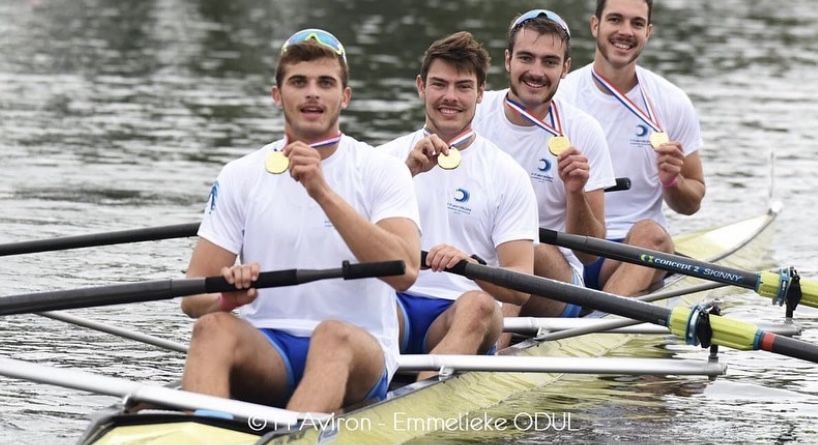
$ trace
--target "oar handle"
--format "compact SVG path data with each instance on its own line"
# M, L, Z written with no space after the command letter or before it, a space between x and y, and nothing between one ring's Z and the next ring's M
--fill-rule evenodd
M7 315L90 307L161 300L204 293L236 290L235 286L226 282L222 276L213 277L142 282L125 284L15 295L0 298L0 315ZM336 278L353 279L405 274L405 264L401 261L380 262L352 264L344 262L341 268L319 270L303 269L263 272L253 286L259 288L294 285L322 279Z
M401 275L405 273L405 263L399 260L393 261L359 263L353 264L345 260L341 268L327 269L295 269L275 271L261 272L258 279L252 283L250 287L259 288L281 287L301 284L323 279L342 278L346 280ZM229 283L221 276L209 277L205 279L205 292L227 292L236 290L235 285Z
M631 189L631 182L630 178L626 177L619 177L615 179L615 185L604 189L605 193L611 192L624 191Z

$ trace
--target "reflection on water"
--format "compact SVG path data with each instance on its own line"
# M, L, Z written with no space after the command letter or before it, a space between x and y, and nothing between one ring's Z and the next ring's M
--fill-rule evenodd
M471 0L457 2L352 0L347 2L174 0L126 2L111 0L6 0L0 3L0 194L0 242L196 221L220 165L278 137L284 125L268 94L276 55L283 38L303 26L330 28L349 48L354 102L343 119L345 133L377 144L417 128L423 119L413 82L422 52L431 41L457 29L470 30L486 43L494 59L489 86L500 89L505 83L502 61L506 27L513 13L530 8L530 2ZM809 0L778 2L667 0L657 3L654 14L656 30L643 64L667 75L689 92L701 116L706 144L703 154L709 189L702 211L694 217L672 217L675 230L701 227L756 213L767 201L768 151L777 155L777 195L785 204L773 253L779 263L796 265L804 276L818 276L813 254L818 248L815 189L818 86L818 14ZM664 442L669 437L692 444L724 437L737 442L814 441L818 374L811 365L762 353L725 352L731 375L709 385L700 379L599 378L600 387L588 392L588 379L576 378L576 392L551 394L548 387L503 405L521 410L538 409L572 413L580 431L434 438L451 442L632 441ZM0 354L34 362L159 383L179 378L184 357L34 316L17 316L0 319ZM179 277L186 266L192 240L169 241L2 258L0 294ZM0 377L0 443L72 443L84 428L90 413L115 399ZM75 311L81 316L186 342L191 324L171 301L146 304ZM575 67L590 62L593 48L586 25L595 1L550 2L573 29ZM770 322L780 320L781 311L747 295L731 301L727 313ZM803 310L804 338L818 342L816 311ZM699 351L674 346L656 353L701 358Z

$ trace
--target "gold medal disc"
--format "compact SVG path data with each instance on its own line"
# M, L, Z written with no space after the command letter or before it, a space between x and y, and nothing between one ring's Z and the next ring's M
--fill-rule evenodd
M452 170L457 168L460 164L461 160L461 156L460 152L457 148L451 147L448 150L449 154L447 156L441 153L437 158L437 162L440 167L447 170Z
M549 152L558 157L561 153L570 148L571 144L568 138L564 136L554 136L549 140L548 145Z
M272 174L279 174L283 173L288 170L289 164L289 160L282 152L278 151L273 151L267 155L265 162L265 167L266 171Z
M649 140L650 144L656 151L660 146L669 142L669 138L666 132L654 132L649 136Z

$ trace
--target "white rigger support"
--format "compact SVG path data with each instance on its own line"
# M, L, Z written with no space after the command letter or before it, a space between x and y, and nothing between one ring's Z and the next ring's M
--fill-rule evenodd
M510 356L460 355L419 355L400 355L398 362L399 372L411 372L446 369L460 372L467 371L498 372L528 372L624 375L692 375L715 376L725 374L727 365L719 362L692 360L668 359L623 358L607 357L598 358L576 357Z
M123 379L104 376L81 371L51 367L8 358L0 357L0 375L100 394L123 397L131 401L150 403L178 409L195 411L200 409L219 412L232 415L235 419L252 421L256 423L264 422L271 427L276 426L296 426L300 420L307 418L314 420L328 418L329 414L295 412L266 406L152 385L139 383Z

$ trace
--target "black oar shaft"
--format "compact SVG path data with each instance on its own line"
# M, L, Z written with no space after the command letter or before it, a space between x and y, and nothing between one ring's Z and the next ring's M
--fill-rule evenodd
M220 276L215 277L154 281L126 284L16 295L0 298L0 315L6 315L50 311L159 300L205 293L230 291L237 289ZM263 272L251 286L256 288L279 287L300 284L323 279L334 278L354 279L361 278L400 275L406 272L404 261L387 261L382 262L351 264L345 261L341 268L329 269L297 269Z
M151 301L171 298L183 295L192 295L205 292L204 279L186 279L143 282L130 284L96 287L16 295L0 298L0 315L8 315L109 305Z
M183 224L110 232L27 241L0 245L0 256L5 256L50 251L90 247L115 244L187 237L196 235L200 223Z
M591 237L564 233L540 228L540 241L546 243L568 248L621 261L664 270L713 281L755 290L758 282L759 274L722 266L685 257L643 248L637 248L624 244Z
M762 334L759 344L759 349L809 361L816 363L818 360L818 345L764 331Z
M531 275L523 274L509 270L465 262L462 262L447 271L462 275L474 280L482 280L515 290L548 297L552 299L630 318L646 322L667 326L671 311L669 309L595 290L575 286L570 284ZM425 264L425 254L421 261Z

